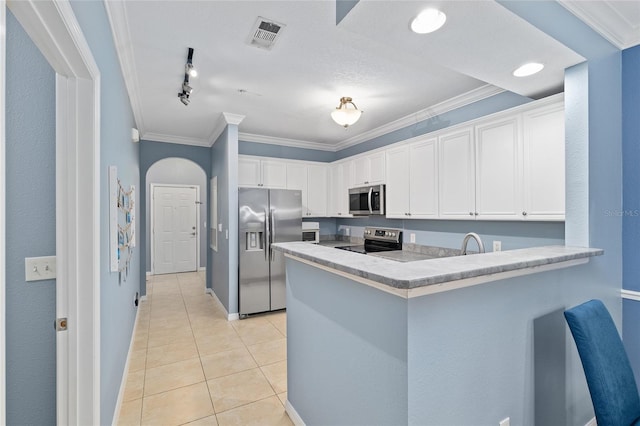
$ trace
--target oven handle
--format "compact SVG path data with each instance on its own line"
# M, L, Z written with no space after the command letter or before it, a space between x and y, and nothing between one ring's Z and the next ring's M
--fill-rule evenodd
M368 206L370 214L373 214L372 205L372 199L373 187L370 187L368 193Z

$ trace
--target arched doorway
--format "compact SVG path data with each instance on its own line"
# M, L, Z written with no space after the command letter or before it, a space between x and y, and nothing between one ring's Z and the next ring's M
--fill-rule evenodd
M157 274L204 270L207 262L206 238L207 200L207 176L201 166L188 159L173 157L160 160L149 167L145 179L147 187L145 205L146 216L145 237L147 250L145 263L147 274Z

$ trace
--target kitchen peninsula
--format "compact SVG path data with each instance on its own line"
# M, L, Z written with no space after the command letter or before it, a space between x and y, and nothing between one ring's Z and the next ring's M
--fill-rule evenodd
M541 402L533 397L543 390L550 400L582 398L583 378L564 369L573 370L579 361L572 352L565 353L565 326L560 314L565 308L581 302L589 290L580 288L580 282L558 286L554 277L571 266L574 273L593 257L603 254L603 250L558 246L538 247L518 250L441 258L406 263L304 243L275 244L274 249L283 251L287 257L288 411L297 423L343 425L367 424L394 425L495 424L509 416L514 424L533 424L534 412ZM547 356L562 357L562 374L554 374L563 385L553 382L544 390L545 383L535 378L555 368L549 360L541 359L536 350L549 341L549 336L562 336L556 347L546 348Z

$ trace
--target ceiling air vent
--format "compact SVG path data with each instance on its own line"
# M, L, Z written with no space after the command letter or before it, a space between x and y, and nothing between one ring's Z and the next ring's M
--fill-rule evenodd
M254 25L249 44L256 47L268 50L271 50L282 31L285 25L260 17L259 16Z

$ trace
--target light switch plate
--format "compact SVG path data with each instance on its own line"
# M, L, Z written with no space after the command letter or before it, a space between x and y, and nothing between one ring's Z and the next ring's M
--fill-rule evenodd
M25 281L32 281L56 279L56 256L46 256L44 257L37 257L25 258Z

